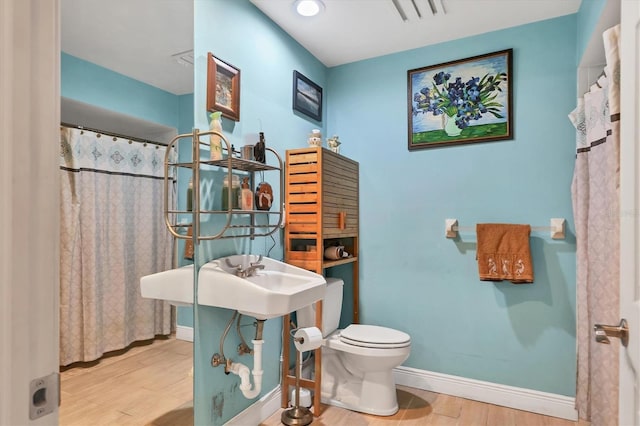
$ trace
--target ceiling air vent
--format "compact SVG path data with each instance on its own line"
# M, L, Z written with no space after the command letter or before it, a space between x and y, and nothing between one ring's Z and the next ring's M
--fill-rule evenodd
M179 64L185 66L193 66L194 62L194 57L193 50L189 50L187 51L181 52L171 55L172 59Z
M391 1L402 21L406 22L415 18L420 19L424 16L434 16L439 13L446 14L443 3L443 0L391 0Z

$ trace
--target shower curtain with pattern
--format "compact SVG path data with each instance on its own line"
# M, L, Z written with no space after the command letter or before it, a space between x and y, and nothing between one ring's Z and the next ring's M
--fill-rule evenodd
M570 114L570 118L577 130L577 150L572 189L572 196L577 242L576 260L577 266L577 375L576 406L580 418L590 420L592 426L617 425L618 413L618 342L608 345L595 342L593 324L617 324L619 320L619 148L620 144L619 135L620 106L619 97L619 25L603 33L606 58L606 66L603 74L578 103L578 107Z
M164 147L105 136L86 130L62 127L60 164L61 186L60 269L60 365L67 365L74 362L95 360L106 352L124 348L134 341L147 339L171 333L172 311L166 302L141 297L139 281L141 276L169 269L171 265L172 241L163 221L163 175Z

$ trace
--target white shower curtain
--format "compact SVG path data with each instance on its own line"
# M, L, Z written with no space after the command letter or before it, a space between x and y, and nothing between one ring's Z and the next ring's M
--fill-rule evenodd
M570 114L570 118L577 130L577 151L572 190L572 196L577 242L577 347L578 358L576 406L580 418L590 420L592 426L617 425L618 413L618 342L608 345L596 343L592 327L596 323L616 325L619 321L619 151L619 127L620 113L619 90L619 25L603 33L607 64L604 73L578 103L578 107Z
M60 325L60 365L67 365L74 362L96 360L105 352L124 348L134 341L152 338L156 335L171 333L171 308L166 302L141 298L139 280L141 276L171 268L172 241L163 221L163 175L164 147L105 136L90 131L63 127L61 131L61 155L60 160L61 182Z

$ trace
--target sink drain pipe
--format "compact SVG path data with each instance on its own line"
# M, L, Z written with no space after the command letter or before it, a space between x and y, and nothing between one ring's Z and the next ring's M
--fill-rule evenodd
M245 398L250 399L257 397L261 393L263 371L262 366L262 348L264 341L262 338L264 324L264 320L257 320L256 337L252 342L253 346L253 357L254 355L253 369L250 373L249 368L244 364L235 362L231 362L228 367L228 371L239 376L241 380L239 388ZM250 374L252 375L254 383L252 387Z

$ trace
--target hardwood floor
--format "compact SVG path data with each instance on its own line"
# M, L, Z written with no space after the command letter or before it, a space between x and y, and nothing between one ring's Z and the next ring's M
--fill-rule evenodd
M193 343L172 338L162 338L135 344L127 350L117 351L95 362L74 364L61 370L61 393L60 426L135 425L162 426L193 426L193 381L191 376ZM314 419L312 426L544 426L588 426L587 422L573 422L555 418L407 387L399 386L397 391L400 410L394 416L378 417L354 412L326 405L321 416ZM264 421L260 426L280 426L281 409Z
M88 363L77 363L61 369L61 403L59 421L60 426L135 425L174 426L193 426L193 380L191 375L193 343L179 340L172 337L157 339L133 344L129 349L113 352L97 361Z
M387 417L373 416L354 412L331 406L326 406L320 417L314 419L311 426L468 426L589 426L588 422L574 422L556 418L455 397L407 387L397 386L398 403L400 408L395 415ZM279 410L259 426L279 426L282 410Z

